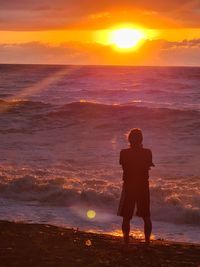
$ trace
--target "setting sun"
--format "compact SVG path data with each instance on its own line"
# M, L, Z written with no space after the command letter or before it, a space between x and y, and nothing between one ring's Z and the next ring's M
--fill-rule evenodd
M111 32L110 39L111 43L114 44L117 48L124 49L129 49L134 47L145 37L143 32L141 30L135 29L124 28L120 29L114 30Z

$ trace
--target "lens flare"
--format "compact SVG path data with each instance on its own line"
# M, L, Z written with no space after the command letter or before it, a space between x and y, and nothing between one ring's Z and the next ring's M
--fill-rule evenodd
M93 210L88 210L87 213L87 217L90 219L94 219L96 216L96 212Z

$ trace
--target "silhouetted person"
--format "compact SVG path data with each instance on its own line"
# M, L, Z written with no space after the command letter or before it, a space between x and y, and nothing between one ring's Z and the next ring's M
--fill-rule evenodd
M143 218L144 222L144 231L146 244L149 244L152 229L152 225L150 215L150 205L149 182L149 173L150 167L155 165L152 162L152 153L150 149L144 149L142 145L143 137L141 129L134 129L129 132L128 140L130 143L130 148L125 149L121 150L120 155L120 164L122 165L123 173L123 185L121 197L118 210L118 215L123 217L122 228L124 239L125 244L128 245L129 241L130 223L134 213L135 207L137 207L136 215Z

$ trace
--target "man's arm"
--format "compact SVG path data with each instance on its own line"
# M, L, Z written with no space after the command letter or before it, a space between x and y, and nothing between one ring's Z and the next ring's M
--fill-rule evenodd
M124 179L124 165L123 154L123 150L121 150L120 153L119 163L122 167L123 171L123 181Z
M152 167L154 167L155 166L153 162L152 156L152 152L149 148L148 150L148 160L149 168Z
M123 156L122 158L123 153L121 149L120 153L119 164L122 165L123 165L123 159L122 161Z

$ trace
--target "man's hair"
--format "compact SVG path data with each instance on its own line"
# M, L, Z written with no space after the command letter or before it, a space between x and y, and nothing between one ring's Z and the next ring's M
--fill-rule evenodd
M141 129L137 128L135 128L131 130L128 136L128 140L130 143L131 144L141 144L143 140L143 137Z

